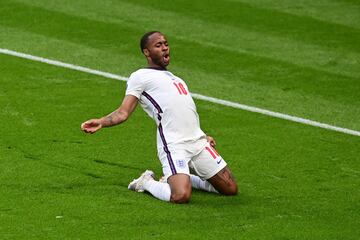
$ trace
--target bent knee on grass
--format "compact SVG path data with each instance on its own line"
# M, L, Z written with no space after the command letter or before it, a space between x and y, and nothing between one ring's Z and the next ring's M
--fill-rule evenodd
M190 201L192 189L191 186L190 178L188 175L184 174L177 174L170 177L169 176L168 182L171 188L171 194L170 201L174 203L187 203Z
M220 194L231 196L232 195L237 195L238 193L238 189L237 184L230 171L227 167L225 167L214 176L208 180Z
M226 187L219 190L218 190L221 194L230 196L237 195L238 193L238 188L236 182L232 181L227 183Z
M191 195L191 191L189 192L190 191L186 191L182 192L172 193L171 196L170 201L174 203L188 203L190 201Z

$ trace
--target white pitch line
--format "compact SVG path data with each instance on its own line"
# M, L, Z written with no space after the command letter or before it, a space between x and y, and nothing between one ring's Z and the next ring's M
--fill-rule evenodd
M344 128L339 127L315 121L298 117L272 111L242 104L211 97L195 93L191 93L193 98L202 100L226 106L243 110L258 113L269 116L299 123L312 126L330 130L339 132L351 135L360 136L360 131ZM101 76L107 78L124 81L129 79L126 77L110 73L92 69L55 60L44 58L10 50L0 48L0 53L27 59L40 62L65 68L92 74Z
M97 70L92 69L67 63L61 62L62 61L53 60L41 57L31 55L6 49L4 49L0 48L0 53L1 53L27 59L44 63L61 67L75 70L83 72L101 76L112 79L124 81L127 81L128 79L127 77L121 76L114 74Z
M303 124L321 128L331 130L348 134L358 136L360 136L360 131L344 128L339 127L319 122L307 119L302 118L281 113L271 111L238 103L228 101L211 97L206 96L194 93L191 94L194 98L203 100L214 103L240 109L247 111L258 113L269 116L273 117L287 120Z

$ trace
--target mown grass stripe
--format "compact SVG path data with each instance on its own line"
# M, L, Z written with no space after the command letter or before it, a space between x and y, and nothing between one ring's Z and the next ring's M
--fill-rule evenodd
M360 131L344 128L339 127L311 120L289 115L255 107L242 104L221 99L211 97L195 93L191 93L194 98L197 99L230 107L240 109L247 111L258 113L269 116L282 119L299 123L312 126L343 133L356 136L360 136ZM92 74L112 79L123 81L127 81L129 78L122 76L89 68L54 60L14 51L12 50L0 48L0 53L27 59L61 67L83 72Z

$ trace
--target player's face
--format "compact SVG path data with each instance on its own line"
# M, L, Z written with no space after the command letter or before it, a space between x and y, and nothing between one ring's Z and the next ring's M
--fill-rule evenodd
M149 40L146 48L144 52L150 62L148 63L154 67L160 67L166 69L170 62L170 48L167 41L166 37L160 33L153 33L149 38Z

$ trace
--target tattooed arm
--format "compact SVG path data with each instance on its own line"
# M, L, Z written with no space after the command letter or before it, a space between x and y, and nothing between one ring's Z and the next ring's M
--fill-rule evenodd
M99 119L92 119L82 123L81 128L84 132L89 133L94 133L104 127L109 127L120 124L128 119L131 114L137 106L138 100L135 96L130 95L126 95L120 107L116 110L108 115L103 117Z

